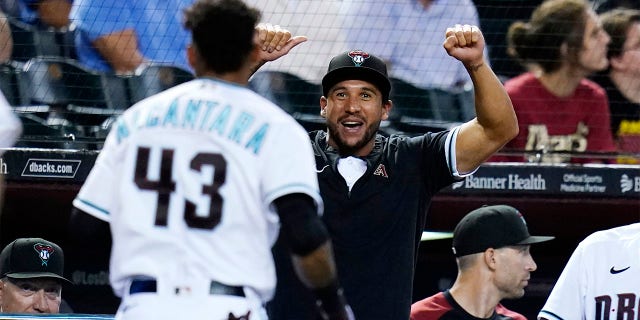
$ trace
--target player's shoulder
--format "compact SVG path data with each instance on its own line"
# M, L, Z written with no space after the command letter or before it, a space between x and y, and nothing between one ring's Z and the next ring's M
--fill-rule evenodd
M634 224L625 225L605 230L598 231L593 233L588 236L581 242L580 246L595 246L601 244L607 244L613 242L617 243L622 242L633 241L640 242L640 223L632 223Z
M232 112L244 113L255 122L269 123L270 126L289 127L293 128L299 126L301 131L305 132L295 119L282 109L272 102L256 93L245 86L213 78L199 78L186 82L144 99L135 104L125 111L123 115L124 119L137 118L169 107L177 101L180 106L189 105L193 100L197 106L202 101L211 101L217 106L231 107Z
M581 80L579 87L577 89L585 92L585 94L588 94L596 96L605 96L606 92L603 87L602 87L597 83L595 81L586 78Z
M124 112L123 115L132 114L147 109L156 108L160 106L171 104L174 99L191 93L197 90L197 80L192 80L175 86L145 98L135 103Z
M452 306L443 292L440 292L424 299L418 301L412 304L410 313L413 320L430 319L436 319L452 309Z
M435 294L424 299L418 301L412 304L412 310L414 305L416 307L439 308L450 308L450 305L444 292L439 292Z
M444 144L449 133L452 129L435 132L429 132L417 135L393 134L387 137L386 136L378 135L376 142L379 141L393 150L413 149L418 150L423 150L426 148L433 147Z
M505 81L504 85L505 89L509 92L518 92L528 88L537 87L541 84L539 82L533 74L529 72L526 72L511 78Z
M255 99L257 103L249 107L257 110L261 116L261 120L269 124L269 126L275 126L286 135L294 134L298 136L303 136L306 141L308 133L300 123L288 113L274 103L252 91L251 94L254 100Z
M212 97L241 108L245 108L249 111L252 111L264 119L271 121L284 121L286 122L295 121L288 113L271 101L258 94L244 85L237 84L214 78L201 78L191 82L200 82L200 84L216 90L210 90Z

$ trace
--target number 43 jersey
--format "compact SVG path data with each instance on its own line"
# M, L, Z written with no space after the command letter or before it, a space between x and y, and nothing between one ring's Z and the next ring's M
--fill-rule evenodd
M157 278L159 287L162 282L217 281L230 285L253 287L264 301L270 299L275 286L275 271L270 250L279 230L279 219L271 204L274 199L290 193L303 193L312 196L321 209L322 204L319 192L312 149L305 131L298 123L280 108L244 87L218 80L202 78L175 87L140 102L126 111L114 125L92 170L73 203L77 208L110 223L113 241L110 265L110 279L115 293L122 297L131 276L146 276Z

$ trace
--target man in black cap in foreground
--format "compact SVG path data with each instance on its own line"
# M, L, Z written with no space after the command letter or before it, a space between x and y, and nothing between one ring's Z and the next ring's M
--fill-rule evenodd
M409 316L412 299L412 285L418 247L431 197L441 189L471 174L487 159L518 134L518 124L511 102L504 88L482 56L485 44L482 32L475 26L457 25L443 31L443 46L449 55L463 63L474 83L476 118L450 130L411 137L394 135L386 137L378 133L380 123L388 118L393 103L389 99L390 85L385 62L365 50L354 50L340 54L332 59L327 72L322 81L323 95L320 99L320 114L326 119L327 131L310 132L310 136L316 157L316 167L321 193L325 206L323 218L333 242L339 278L357 319L407 320ZM268 308L270 319L279 320L317 318L312 298L296 278L283 241L279 241L274 248L278 277L278 285L275 296Z
M530 253L530 245L550 240L555 237L530 235L524 218L517 209L506 205L497 205L493 206L485 206L470 212L460 221L454 230L453 241L453 250L458 267L457 279L450 289L414 303L411 309L411 320L444 319L509 319L526 320L525 316L509 310L500 304L501 299L510 299L521 298L530 278L530 273L536 270L537 266Z
M7 313L59 313L61 301L62 282L72 282L63 277L64 265L64 257L62 249L55 243L39 238L19 238L6 246L0 254L0 312Z

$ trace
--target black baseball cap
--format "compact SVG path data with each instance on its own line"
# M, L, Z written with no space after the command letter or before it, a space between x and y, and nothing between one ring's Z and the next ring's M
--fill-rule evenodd
M387 68L385 63L379 58L362 50L350 50L342 53L332 58L329 64L327 74L323 77L322 82L323 95L327 96L330 89L336 84L342 81L349 80L361 80L369 82L376 86L382 93L384 101L388 100L391 86L387 73Z
M489 248L499 248L512 245L525 245L543 242L555 239L551 236L530 236L524 217L518 210L508 205L495 205L493 206L484 206L470 212L459 222L454 230L453 239L453 252L456 257L482 252Z
M7 245L0 254L0 272L1 276L16 279L45 278L53 278L71 282L63 276L64 266L64 255L62 250L56 243L39 238L19 238Z

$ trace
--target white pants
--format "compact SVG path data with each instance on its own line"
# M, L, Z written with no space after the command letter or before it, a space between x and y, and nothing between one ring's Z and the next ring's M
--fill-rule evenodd
M267 320L267 315L261 304L254 299L236 296L203 294L193 295L179 295L168 293L163 294L155 293L137 293L123 297L122 301L115 317L116 320L165 319L200 319L223 320L237 319L242 320Z

